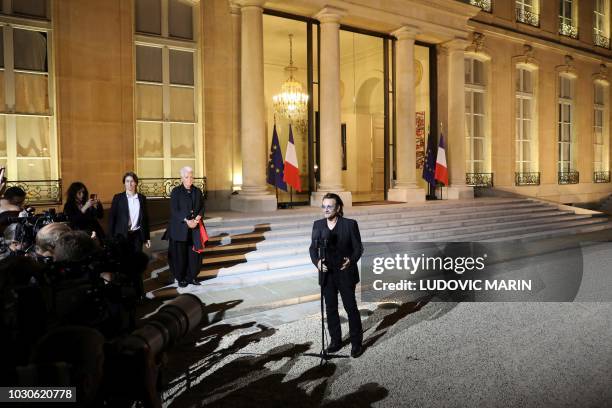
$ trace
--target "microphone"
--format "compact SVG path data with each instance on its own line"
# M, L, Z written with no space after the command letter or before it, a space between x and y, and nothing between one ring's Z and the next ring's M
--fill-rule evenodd
M330 236L329 229L325 228L322 232L322 236L320 240L318 240L319 244L319 259L326 259L327 257L327 252L329 241L329 234Z

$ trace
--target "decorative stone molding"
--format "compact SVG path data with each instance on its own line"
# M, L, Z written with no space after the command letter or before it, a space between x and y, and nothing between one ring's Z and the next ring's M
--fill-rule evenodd
M339 23L342 17L343 17L347 14L346 10L331 6L326 6L313 16L316 19L321 23Z
M472 41L470 45L466 48L466 51L475 53L479 53L483 51L484 47L484 36L483 34L478 32L474 32L473 34L472 32Z
M472 39L471 44L467 47L465 51L467 56L468 55L478 59L488 61L491 59L490 53L489 53L484 45L484 39L485 39L483 34L475 31L472 35Z
M228 0L228 2L231 14L240 14L240 5L238 4L236 0Z
M234 4L240 7L256 7L263 8L267 0L234 0Z
M604 85L609 85L608 72L608 68L606 64L602 62L599 66L599 72L593 74L593 80L594 82L598 82Z
M418 27L407 25L405 25L394 31L391 34L399 40L412 39L412 40L416 39L416 37L420 32L419 28Z
M533 53L534 55L533 47L529 44L523 44L523 54L513 57L514 65L520 65L530 69L537 69L540 63L534 58Z
M574 66L574 58L570 55L568 54L564 56L564 64L555 67L555 71L559 74L565 75L570 77L575 78L579 75L577 75L577 70Z
M470 44L466 39L460 38L455 38L453 39L448 41L442 44L442 46L448 51L446 52L457 51L465 51L467 46Z

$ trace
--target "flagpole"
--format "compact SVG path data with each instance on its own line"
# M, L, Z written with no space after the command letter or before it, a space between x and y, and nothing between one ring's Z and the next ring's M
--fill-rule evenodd
M440 200L443 200L443 188L444 186L442 182L440 185L441 194L440 192ZM443 123L444 122L440 121L440 134L443 134Z

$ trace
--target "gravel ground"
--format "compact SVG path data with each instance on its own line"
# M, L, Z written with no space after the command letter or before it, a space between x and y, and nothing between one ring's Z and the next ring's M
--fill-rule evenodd
M351 348L348 344L338 353L339 357L322 366L314 354L320 350L320 321L313 305L303 306L303 317L292 308L290 321L282 324L268 324L263 314L242 317L238 320L221 321L196 331L173 351L167 373L172 379L164 396L166 407L222 406L283 406L309 407L313 406L448 407L478 406L499 407L612 407L612 302L522 303L470 303L410 302L398 297L389 302L360 304L364 326L365 353L358 360L348 357ZM585 265L582 288L576 299L588 299L590 292L601 294L603 288L610 289L612 252L607 246L585 250ZM347 321L343 318L343 334L348 335ZM275 309L275 317L282 313L283 309Z

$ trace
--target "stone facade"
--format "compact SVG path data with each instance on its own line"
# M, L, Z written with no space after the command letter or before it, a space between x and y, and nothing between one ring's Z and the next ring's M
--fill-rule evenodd
M414 42L437 45L437 114L449 146L447 152L451 185L445 198L468 198L474 194L465 181L465 134L464 57L472 55L483 59L487 78L487 144L486 165L494 177L496 188L566 203L596 201L612 192L612 183L593 183L593 85L596 80L605 83L611 50L593 45L592 4L588 1L579 2L578 39L559 34L557 0L541 0L539 6L539 28L518 22L514 1L494 1L491 13L457 0L335 1L332 8L324 1L209 0L196 3L198 27L201 99L198 113L202 138L203 175L208 179L209 208L245 211L267 211L276 209L276 198L265 182L270 124L266 122L263 104L262 14L267 10L294 15L320 23L320 118L321 140L327 147L321 150L321 175L319 192L311 194L312 204L317 205L321 192L338 191L351 203L351 191L340 168L340 100L338 30L343 25L396 37L397 170L388 192L389 199L400 201L423 200L425 192L413 164L415 97L412 85L414 74ZM52 1L53 51L59 169L64 184L81 179L107 203L119 188L122 173L135 168L135 100L134 1ZM515 186L515 84L517 63L531 67L535 75L536 166L541 178L538 186ZM557 178L557 102L559 73L570 72L575 79L574 167L580 174L579 184L559 185ZM610 91L606 100L605 141L605 170L610 171Z

